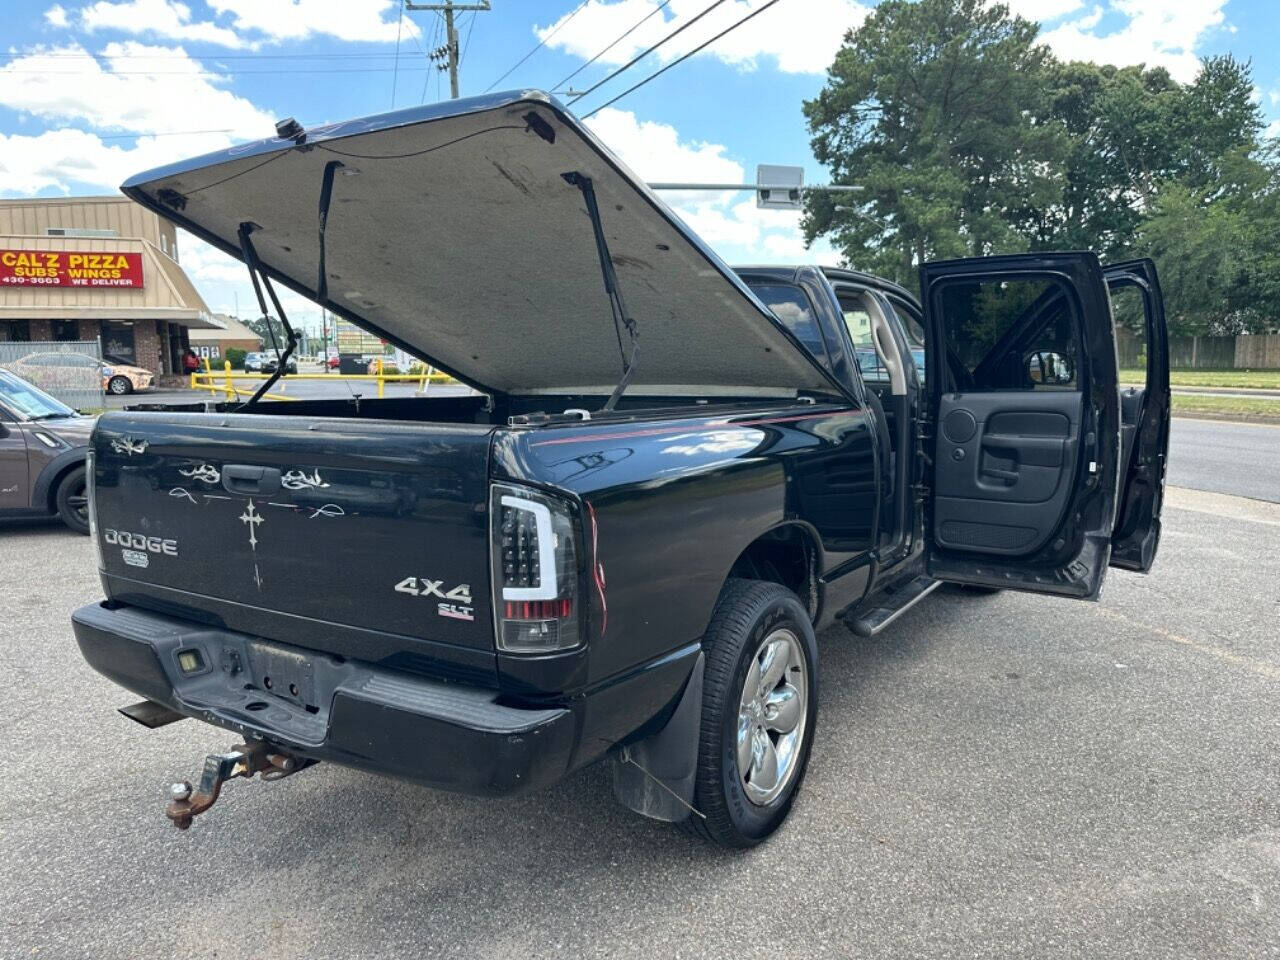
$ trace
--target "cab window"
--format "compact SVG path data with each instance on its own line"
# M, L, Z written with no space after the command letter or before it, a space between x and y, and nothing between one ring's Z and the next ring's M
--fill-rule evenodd
M750 288L756 295L802 344L812 354L825 366L829 366L829 356L812 305L806 293L796 285L787 283L750 283Z
M1122 383L1146 387L1148 379L1148 360L1147 327L1143 294L1139 287L1130 283L1110 286L1110 296L1115 328L1116 343Z
M841 296L840 301L844 321L852 343L863 382L888 383L889 373L880 360L875 347L871 317L859 298Z

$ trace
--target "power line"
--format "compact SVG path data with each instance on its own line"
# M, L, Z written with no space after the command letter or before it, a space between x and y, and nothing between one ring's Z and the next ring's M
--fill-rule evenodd
M604 48L562 80L553 86L551 90L558 90L562 88L583 70L592 64L652 17L668 6L671 0L662 0L662 2Z
M349 74L393 72L394 67L369 67L367 68L317 69L285 69L202 71L112 71L105 73L87 70L52 71L36 70L8 70L0 71L2 75L68 76L148 76L207 77L214 78L232 75L242 76L250 75L305 74ZM406 72L420 72L430 68L422 67L407 67L402 69Z
M129 139L136 138L187 135L230 133L235 132L234 128L225 128L223 129L214 129L179 131L132 133L109 135L97 135L99 140Z
M670 69L696 54L714 42L776 4L780 0L769 0L765 4L736 22L700 45L616 96L595 108L579 118L584 120L650 82Z
M469 48L469 44L476 19L474 11L468 23L466 37L464 41L462 53L459 59L460 64L464 59Z
M561 29L566 25L587 5L590 0L584 0L574 10L542 39L535 46L510 68L493 82L484 92L488 92L525 62L540 49Z
M393 72L393 81L391 97L391 110L395 107L396 90L398 78L398 69L400 50L401 33L402 29L405 11L403 6L401 6L399 18L397 22L397 31Z
M458 99L460 92L458 69L460 60L459 51L459 41L456 26L455 15L467 13L487 12L491 9L490 0L478 0L474 3L467 4L446 0L442 3L420 3L413 0L403 0L405 10L432 10L442 14L444 20L446 33L444 50L447 55L448 68L450 77L450 95L452 99Z
M700 20L721 4L725 0L715 0L711 4L690 20L680 26L665 37L639 54L630 61L608 75L582 93L575 96L570 102L574 103L593 92L600 87L625 71L652 52L658 49Z
M39 50L13 54L15 61L19 59L57 59L120 60L189 60L197 58L190 54L169 54L165 53L147 54L100 54L53 51L47 52ZM259 53L247 54L219 54L201 55L199 59L226 60L279 60L310 59L356 59L391 58L395 54L388 52L369 52L365 53L306 53L284 54Z
M434 51L438 46L437 41L439 37L441 26L443 21L441 15L437 12L433 27L432 36L430 42L430 48ZM424 83L420 101L420 104L425 104L431 76L431 72L427 72L424 78ZM429 62L434 63L431 59L431 53L426 55ZM439 72L437 69L437 78Z

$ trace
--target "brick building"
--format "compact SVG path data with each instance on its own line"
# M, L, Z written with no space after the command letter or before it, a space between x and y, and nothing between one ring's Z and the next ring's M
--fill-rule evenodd
M190 346L198 356L207 357L214 363L224 360L228 349L237 348L249 353L263 351L263 338L236 318L226 314L216 314L216 319L222 323L222 329L190 329Z
M0 341L43 341L100 340L104 355L163 374L182 371L181 356L189 344L189 330L222 327L178 262L176 227L124 197L67 198L0 200Z

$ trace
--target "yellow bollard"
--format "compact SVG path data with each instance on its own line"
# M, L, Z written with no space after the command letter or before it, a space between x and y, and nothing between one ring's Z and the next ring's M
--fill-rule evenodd
M380 400L384 397L384 389L385 381L383 378L383 357L378 357L376 361L376 372L378 379L378 388L377 395Z
M225 386L225 394L227 402L235 399L235 392L232 380L232 376L231 372L232 368L229 360L224 360Z

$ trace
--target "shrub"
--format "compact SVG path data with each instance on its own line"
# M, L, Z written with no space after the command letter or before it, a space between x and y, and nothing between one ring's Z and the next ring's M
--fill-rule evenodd
M232 369L243 369L245 358L248 355L246 350L232 347L225 351L224 359L230 362Z

